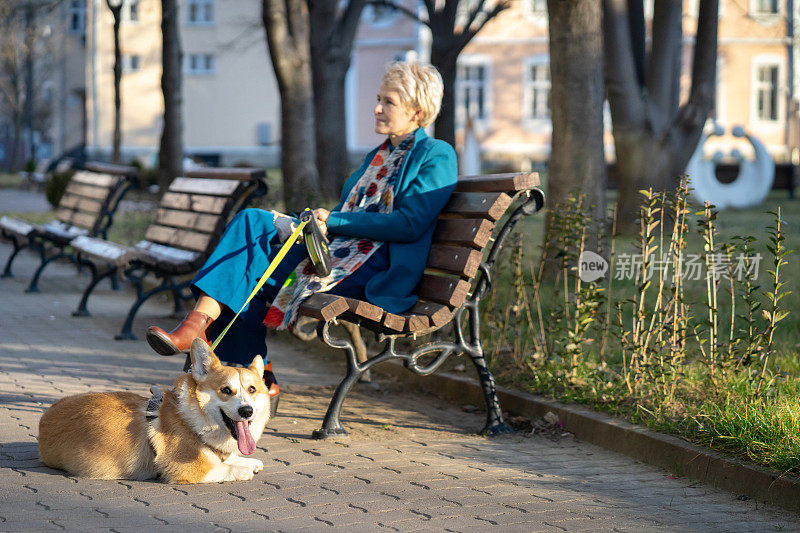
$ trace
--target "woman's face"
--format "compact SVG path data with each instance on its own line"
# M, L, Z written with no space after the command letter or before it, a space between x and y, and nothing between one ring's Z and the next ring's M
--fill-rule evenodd
M381 86L377 96L377 103L374 109L375 121L375 132L379 134L386 135L392 138L400 138L415 130L419 127L418 121L420 112L409 108L402 103L399 92L385 86Z

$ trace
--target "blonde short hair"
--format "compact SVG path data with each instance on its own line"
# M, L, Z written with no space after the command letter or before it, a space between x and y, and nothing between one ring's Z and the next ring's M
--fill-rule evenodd
M396 91L400 94L402 104L411 109L420 109L421 113L419 121L419 125L424 128L431 124L436 118L440 110L443 92L443 83L441 75L434 66L417 62L398 61L388 65L387 69L381 81L381 85Z

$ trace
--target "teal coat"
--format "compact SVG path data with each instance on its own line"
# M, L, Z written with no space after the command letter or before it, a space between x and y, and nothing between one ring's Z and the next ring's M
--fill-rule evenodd
M403 161L395 188L393 211L389 213L359 212L340 212L341 207L377 152L378 148L368 153L362 164L345 182L339 204L332 211L327 222L328 230L332 233L345 236L366 238L385 242L388 247L389 267L387 271L376 274L366 283L365 292L368 301L392 313L403 313L416 303L417 297L412 294L423 275L438 215L446 204L457 183L457 165L455 152L448 143L428 137L421 127L415 133L415 145Z

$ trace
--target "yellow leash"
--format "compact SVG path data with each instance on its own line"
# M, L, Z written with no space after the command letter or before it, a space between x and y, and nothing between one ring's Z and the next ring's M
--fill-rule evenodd
M253 290L250 294L241 308L212 344L210 349L215 350L217 346L239 315L263 286L286 255L291 247L295 244L299 235L309 220L299 222L298 226L291 235L285 242L260 279Z

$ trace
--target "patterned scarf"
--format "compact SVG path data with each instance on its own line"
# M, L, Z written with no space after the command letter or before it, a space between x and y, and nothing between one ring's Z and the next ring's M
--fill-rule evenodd
M293 273L289 276L272 303L264 320L266 326L284 330L294 325L298 310L303 301L315 293L328 291L365 263L383 243L362 238L349 238L339 237L332 240L329 249L332 261L332 270L329 276L322 278L315 275L313 266L308 259L303 259ZM347 200L341 208L341 212L366 212L391 213L393 209L394 188L402 161L414 146L414 135L412 131L393 151L389 151L389 140L383 143L365 171L351 191Z

